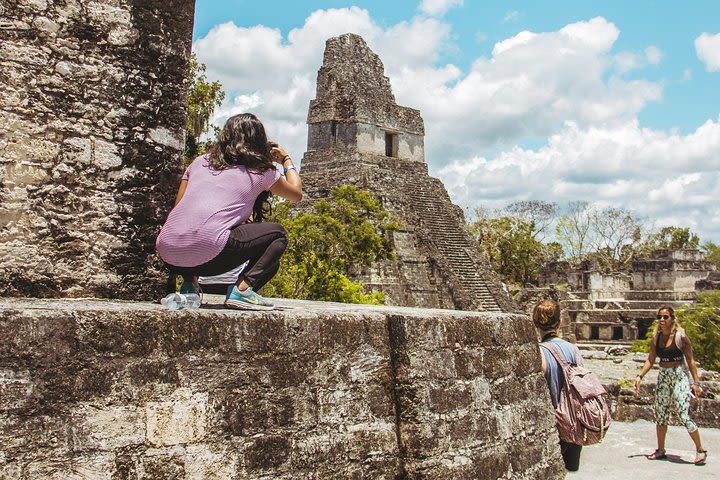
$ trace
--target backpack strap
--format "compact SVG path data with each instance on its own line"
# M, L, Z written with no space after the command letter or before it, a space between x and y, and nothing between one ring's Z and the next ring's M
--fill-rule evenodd
M554 345L550 345L549 343L541 342L539 345L547 350L555 359L563 370L567 367L569 367L569 363L565 359L560 353Z

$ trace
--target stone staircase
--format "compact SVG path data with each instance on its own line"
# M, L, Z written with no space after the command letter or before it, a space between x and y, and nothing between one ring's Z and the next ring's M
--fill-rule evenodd
M401 178L402 190L412 205L411 212L417 219L423 233L421 240L440 254L436 260L447 274L455 280L456 287L454 293L462 301L468 302L474 308L490 311L502 311L498 303L488 287L487 282L479 273L486 269L477 264L482 260L475 241L464 228L464 221L458 221L459 207L453 205L441 182L429 176L409 176ZM447 211L451 208L458 211Z

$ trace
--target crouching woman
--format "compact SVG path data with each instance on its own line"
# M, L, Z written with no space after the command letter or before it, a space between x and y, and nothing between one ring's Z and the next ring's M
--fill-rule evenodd
M198 277L219 275L248 262L237 281L228 290L225 303L228 308L261 310L272 309L273 305L256 292L277 273L288 240L286 232L280 224L249 222L257 197L268 191L292 201L299 201L302 197L300 176L283 148L268 141L263 124L255 115L247 113L234 116L228 119L217 141L208 154L197 157L184 172L174 206L167 218L156 241L157 252L174 273L182 274L184 281L181 292L199 291ZM284 176L276 169L275 162L281 166Z

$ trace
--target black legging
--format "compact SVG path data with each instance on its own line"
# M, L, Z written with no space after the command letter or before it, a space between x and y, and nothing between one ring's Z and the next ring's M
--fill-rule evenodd
M230 236L224 248L216 257L201 265L194 267L180 267L170 266L174 273L186 276L215 276L229 271L248 261L248 264L240 275L251 286L256 290L262 288L278 271L281 257L286 249L288 238L285 230L279 223L250 223L240 225L231 230Z
M579 468L580 457L582 446L574 444L567 443L561 440L560 443L561 448L561 452L567 471L577 471Z

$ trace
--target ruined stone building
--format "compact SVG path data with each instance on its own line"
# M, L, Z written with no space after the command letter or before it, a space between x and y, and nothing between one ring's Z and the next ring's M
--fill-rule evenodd
M401 221L402 228L391 235L397 258L368 273L364 279L371 288L384 290L388 304L474 310L509 310L511 301L475 241L466 231L463 211L452 203L442 183L429 175L424 153L424 123L418 110L397 105L380 58L370 50L362 38L354 34L347 34L327 40L323 63L318 73L316 98L311 101L308 116L309 129L307 150L301 163L305 194L313 198L325 197L332 187L351 184L367 190Z
M697 292L714 279L717 273L714 266L705 260L701 252L690 249L676 250L655 250L647 257L633 261L631 270L623 272L603 272L593 266L592 262L584 262L577 268L572 268L560 261L545 267L541 279L541 286L566 284L567 296L561 303L567 322L565 331L574 335L580 341L632 341L644 337L653 322L658 308L663 304L676 308L692 303L698 299Z

